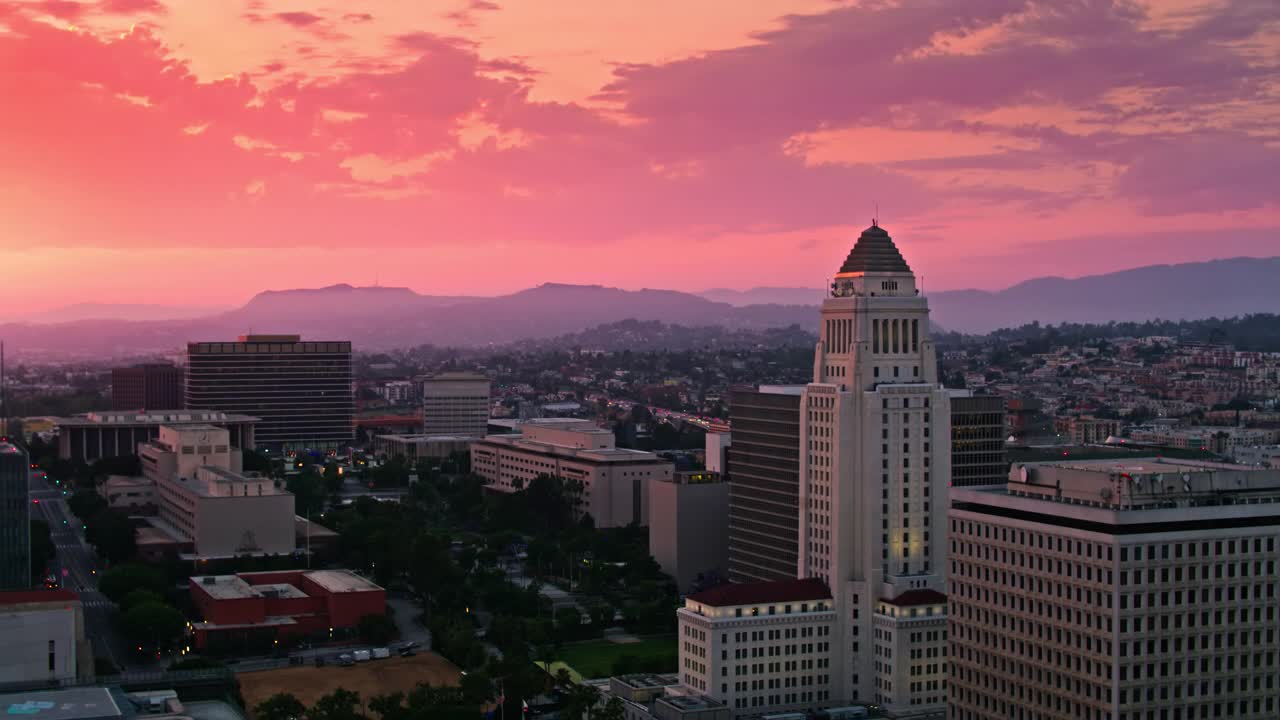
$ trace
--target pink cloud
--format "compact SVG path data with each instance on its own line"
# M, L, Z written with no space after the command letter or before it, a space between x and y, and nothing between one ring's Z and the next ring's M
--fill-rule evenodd
M279 39L280 57L244 75L202 80L157 27L126 32L71 32L36 20L33 12L85 17L79 4L55 2L11 11L0 39L0 68L0 96L24 112L0 114L0 186L16 188L0 211L7 227L51 247L349 248L396 257L407 248L501 248L513 243L549 248L544 265L508 269L533 284L582 249L643 244L650 254L628 257L638 282L658 286L690 247L725 260L717 284L731 283L754 263L822 237L812 252L826 251L833 227L862 225L877 200L901 226L926 238L938 266L978 278L972 258L1009 258L981 277L1034 269L1029 244L1070 255L1062 227L1124 211L1130 237L1163 238L1218 212L1243 235L1232 251L1266 247L1263 229L1280 225L1271 179L1278 164L1272 86L1278 53L1249 54L1250 46L1277 47L1264 21L1279 14L1274 5L1233 1L1177 30L1151 30L1143 14L1127 5L1034 3L1011 0L861 5L784 19L746 45L647 65L619 65L612 80L589 104L539 101L540 58L493 56L482 37L380 27L383 18L341 18L374 34L370 52L345 53L336 23L307 5L271 16L254 7L242 20ZM800 137L861 128L897 130L870 162L856 135L826 159L810 158ZM978 152L908 153L910 131L989 139ZM999 120L990 114L1017 106L1068 108L1073 119ZM785 283L817 283L830 258L801 267ZM162 14L144 0L113 0L112 7ZM494 11L493 3L472 2L467 11Z

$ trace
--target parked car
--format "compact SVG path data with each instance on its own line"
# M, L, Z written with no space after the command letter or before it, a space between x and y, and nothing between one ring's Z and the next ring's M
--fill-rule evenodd
M399 655L402 657L412 657L416 655L416 653L413 648L407 647L400 650Z
M372 655L373 659L384 659L390 657L390 653L389 648L383 647L381 648L376 648L372 651Z
M338 665L345 667L354 665L355 661L351 654L343 653L338 658Z
M371 658L371 654L369 650L356 650L352 655L356 662L368 662Z

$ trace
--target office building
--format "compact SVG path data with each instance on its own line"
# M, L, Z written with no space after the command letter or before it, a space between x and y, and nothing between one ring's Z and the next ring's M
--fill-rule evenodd
M712 425L708 430L705 437L705 466L707 471L723 474L727 473L727 460L728 450L732 443L732 434L728 425Z
M569 419L539 419L522 424L518 434L491 435L471 443L472 471L484 479L489 490L499 492L515 492L541 475L553 476L567 482L579 495L580 511L591 515L597 527L647 526L649 522L649 485L650 481L671 479L674 465L652 453L616 447L613 432L597 427L592 421Z
M183 370L171 364L150 363L124 368L112 368L112 410L180 409L184 407L183 380Z
M445 458L456 452L468 452L474 438L469 436L457 436L405 435L375 435L371 444L375 455L386 458L403 457L412 464L420 460Z
M0 592L0 635L3 639L4 652L0 652L0 683L20 683L33 684L73 682L93 677L94 671L92 648L85 638L83 608L78 596L69 590L31 590Z
M904 684L903 675L916 669L917 660L945 642L944 607L938 594L943 590L946 501L951 462L950 395L939 383L926 298L918 291L914 275L887 232L874 223L862 233L835 277L829 296L823 302L813 378L801 398L799 577L818 579L830 587L841 625L831 666L836 696L848 701L875 703L891 717L941 715L946 697L941 683L943 659L930 658L937 672ZM890 636L895 643L910 642L887 655L878 651ZM930 630L918 629L924 617L931 618Z
M717 472L676 472L670 479L657 479L649 482L649 551L665 573L675 578L680 592L690 592L699 582L726 577L728 561L728 518L729 486Z
M234 575L191 577L189 587L192 603L201 620L193 624L195 646L201 649L234 646L243 640L263 635L276 639L301 638L330 639L335 630L352 630L366 615L383 615L386 611L386 591L381 587L347 570L288 570L244 573Z
M129 515L155 515L158 511L155 482L144 477L118 476L114 475L97 484L97 491L111 509L118 510Z
M779 582L728 584L689 596L678 611L679 672L682 685L728 706L734 718L810 709L833 704L838 681L831 659L838 636L837 616L830 592L820 579L795 579Z
M1021 718L1120 720L1280 717L1280 621L1277 617L1277 539L1280 535L1280 470L1156 458L1061 462L1013 466L1004 486L952 489L950 516L948 717L954 720Z
M234 342L197 342L187 344L186 403L187 408L247 414L259 418L255 438L260 447L285 450L336 448L348 445L353 440L354 398L352 379L351 343L343 341L305 342L297 335L247 335Z
M965 391L951 391L951 487L999 484L1005 480L1008 470L1005 435L1005 404L1002 397L991 395L973 395Z
M490 408L490 380L482 375L458 372L447 372L424 380L422 384L423 412L423 435L452 435L481 437L486 434Z
M62 459L89 463L102 458L119 457L137 454L139 444L153 440L158 437L160 426L211 425L228 430L230 446L237 450L255 448L255 428L259 418L244 415L215 411L183 410L136 412L113 411L93 412L57 419L59 455Z
M800 401L804 386L763 386L756 390L736 390L731 395L732 444L726 454L727 478L730 485L729 536L729 579L740 583L795 579L798 559L799 475L800 435Z
M1074 445L1099 444L1107 442L1109 438L1120 436L1122 426L1119 420L1087 416L1075 416L1064 419L1059 429L1069 436Z
M159 513L152 525L177 540L185 553L202 558L227 557L246 555L289 554L295 552L295 520L294 495L280 488L270 477L240 472L240 452L230 449L227 430L208 425L162 427L158 439L141 446L139 455L145 477L155 483Z
M385 383L375 389L379 395L393 405L406 404L414 402L419 399L421 387L419 383L411 380L394 380Z
M0 590L25 590L31 586L30 531L29 467L26 452L17 445L0 440Z

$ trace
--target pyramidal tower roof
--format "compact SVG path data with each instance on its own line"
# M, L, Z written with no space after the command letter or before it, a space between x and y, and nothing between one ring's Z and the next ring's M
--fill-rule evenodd
M874 221L872 225L863 231L841 267L839 273L893 272L910 273L910 268L886 231Z

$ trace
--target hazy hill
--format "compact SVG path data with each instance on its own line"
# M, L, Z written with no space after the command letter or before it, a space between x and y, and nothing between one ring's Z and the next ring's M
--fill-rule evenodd
M737 306L742 306L759 304L812 305L820 304L824 296L824 290L819 288L758 287L745 290L718 288L706 290L696 294L704 298Z
M1174 320L1240 316L1252 313L1280 312L1280 257L1266 258L1237 258L1172 265L1155 265L1106 274L1070 279L1051 277L1032 279L1001 291L960 290L929 293L933 321L951 331L981 333L1036 321L1045 324L1127 321L1154 319Z
M777 303L737 304L743 300L821 298L821 291L792 288L758 288L737 293L732 303L672 290L624 290L594 285L547 284L499 297L426 296L405 288L331 286L327 288L263 292L236 310L194 319L137 321L87 320L55 324L12 323L0 326L0 334L16 352L40 350L85 355L118 355L179 348L187 341L229 339L244 333L296 333L312 339L351 339L362 352L428 344L477 347L568 335L622 320L655 321L692 328L718 326L733 331L799 326L801 330L815 330L818 319L812 305ZM1152 266L1078 279L1046 278L1031 280L1000 291L965 290L930 293L934 324L952 331L980 333L1037 321L1043 324L1227 317L1280 310L1280 258L1239 258L1201 263Z
M172 306L145 304L125 304L93 303L72 304L29 315L23 319L29 322L40 323L63 323L83 320L106 319L133 321L152 321L182 319L208 316L226 310L227 308L207 306Z

